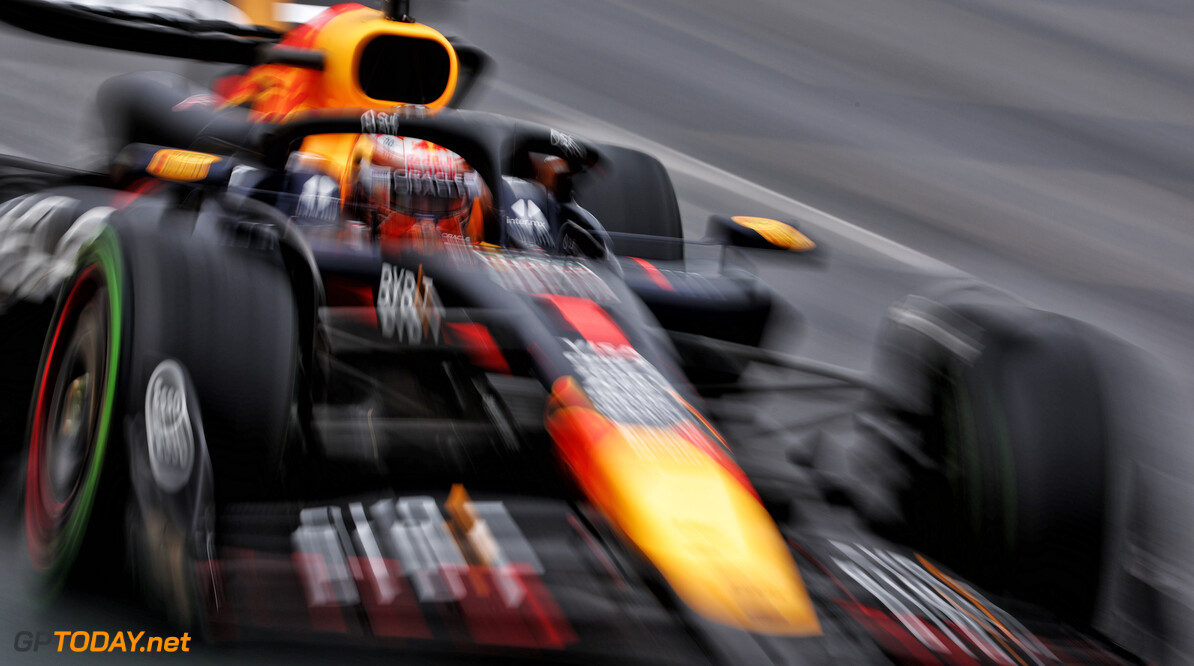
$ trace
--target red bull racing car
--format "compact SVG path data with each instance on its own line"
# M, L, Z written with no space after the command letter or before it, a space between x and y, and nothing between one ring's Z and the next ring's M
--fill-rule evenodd
M461 72L484 61L391 5L387 13L345 4L286 34L206 24L201 32L139 16L21 0L0 12L12 24L93 44L135 24L141 51L204 49L202 57L252 66L208 89L163 73L128 75L105 84L99 100L115 149L105 171L88 173L10 161L0 185L0 322L6 357L5 445L23 459L23 529L30 563L47 593L123 571L137 581L147 602L208 641L293 640L567 662L621 659L686 663L1138 663L1091 628L1104 567L1107 446L1098 333L984 289L968 287L908 298L890 309L873 375L759 349L773 307L770 289L747 270L746 247L804 256L821 250L790 221L715 215L706 240L685 242L667 171L648 155L492 114L454 109ZM835 436L816 417L783 429L768 421L754 396L784 397L793 413L815 412L809 392L829 393L868 452L856 466L824 463ZM818 378L810 383L759 381L758 365Z

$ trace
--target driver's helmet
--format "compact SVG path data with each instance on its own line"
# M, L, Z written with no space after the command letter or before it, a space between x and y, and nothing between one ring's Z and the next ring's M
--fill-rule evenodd
M352 186L351 202L359 219L372 227L375 237L382 240L437 235L443 238L479 242L483 239L482 207L477 200L481 195L480 179L474 170L456 153L424 140L386 135L362 136L363 149L358 151L360 158Z

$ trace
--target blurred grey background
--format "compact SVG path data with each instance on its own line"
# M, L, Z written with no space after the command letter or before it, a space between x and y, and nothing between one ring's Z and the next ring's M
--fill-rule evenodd
M469 105L551 123L584 136L639 147L660 157L673 173L689 235L699 236L710 211L799 217L831 252L823 266L761 257L762 274L805 317L801 335L775 335L777 346L864 369L881 315L890 301L948 276L969 274L1016 293L1035 304L1094 323L1141 349L1145 371L1123 379L1138 435L1117 464L1117 571L1110 583L1104 631L1165 664L1194 662L1194 448L1191 441L1194 368L1194 3L1182 0L595 0L413 0L413 16L480 46L493 57L497 69ZM107 76L138 69L170 69L205 78L218 68L46 41L0 28L0 151L74 166L95 163L102 137L92 106L95 88ZM20 585L0 582L0 641L29 622Z

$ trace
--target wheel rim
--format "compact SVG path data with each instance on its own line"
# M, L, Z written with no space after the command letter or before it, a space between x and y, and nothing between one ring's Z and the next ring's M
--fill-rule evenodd
M94 503L112 421L121 330L121 273L115 237L108 232L102 233L81 256L85 267L75 278L59 312L47 344L47 353L42 365L30 431L25 502L26 541L32 564L52 584L52 593L61 584L79 552Z
M72 501L80 484L98 425L99 399L96 384L103 359L106 325L101 307L106 299L106 290L101 288L91 295L92 301L80 310L73 327L67 331L63 352L58 359L51 400L39 433L41 439L39 469L43 486L44 502L51 503L59 513Z

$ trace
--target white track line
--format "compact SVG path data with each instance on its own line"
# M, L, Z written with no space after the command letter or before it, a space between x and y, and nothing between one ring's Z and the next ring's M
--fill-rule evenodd
M679 151L603 121L526 89L506 83L493 83L493 88L540 109L570 125L567 129L578 128L576 133L594 140L627 145L651 154L662 162L670 171L724 187L729 183L734 184L732 191L773 208L786 211L794 217L824 228L873 251L922 270L940 273L962 274L962 270L850 222Z
M0 155L5 155L18 158L30 160L36 160L36 158L26 152L16 148L0 143Z

